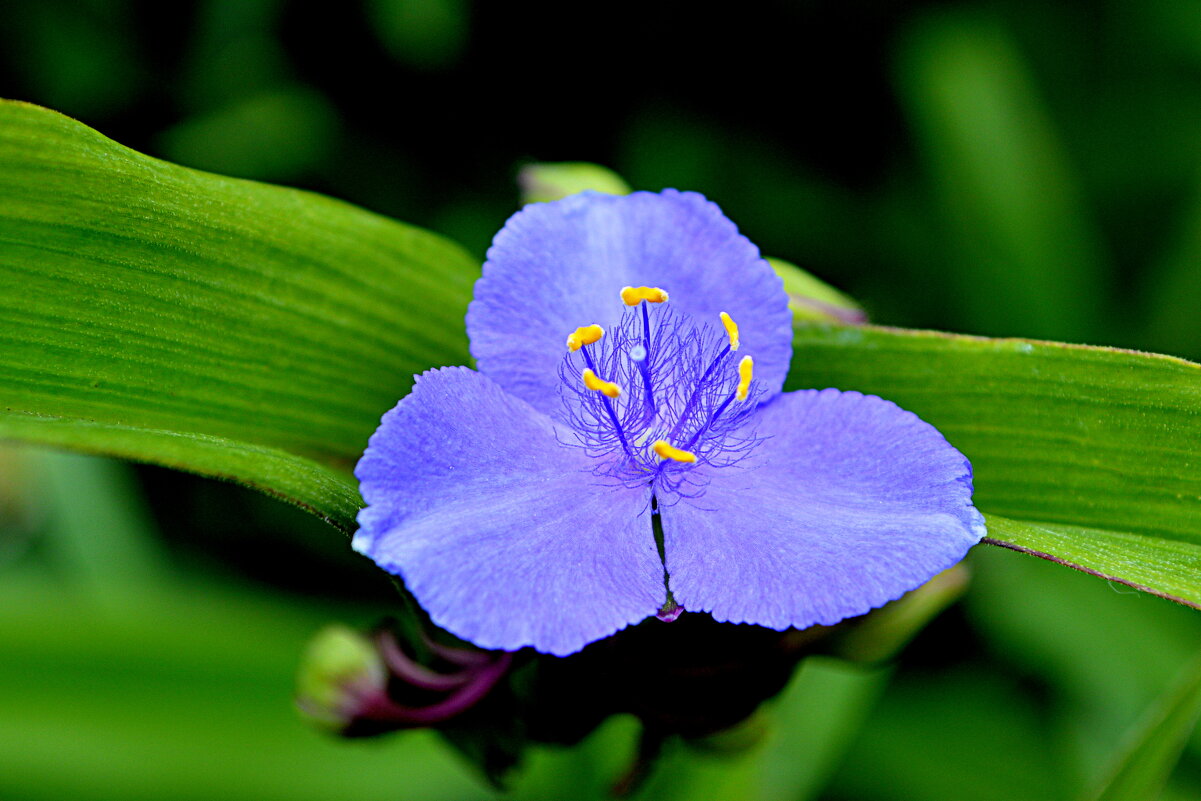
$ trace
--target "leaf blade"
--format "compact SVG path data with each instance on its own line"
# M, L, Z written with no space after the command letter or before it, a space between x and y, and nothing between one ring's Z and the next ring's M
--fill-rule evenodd
M110 456L182 470L221 480L233 481L281 499L308 511L346 533L353 532L355 515L361 503L356 482L349 473L273 447L191 432L149 429L63 417L0 414L0 438L40 444L89 454Z
M407 392L412 375L435 364L460 364L468 359L463 317L479 263L443 238L319 195L193 171L137 154L64 115L27 104L0 101L0 298L0 436L150 462L244 483L307 508L343 530L351 530L359 496L348 471L384 412Z
M986 515L990 536L983 542L1040 558L1179 603L1201 609L1201 597L1198 593L1196 580L1187 577L1201 575L1201 545L1162 538L1090 528L1044 524L1013 520L994 515ZM1113 569L1120 564L1121 570Z
M410 375L434 363L462 363L467 357L462 320L477 264L458 247L434 235L317 195L195 172L137 154L58 114L23 104L0 104L0 222L0 293L10 300L0 312L0 402L12 411L172 428L282 447L326 461L354 459L382 413L405 392Z

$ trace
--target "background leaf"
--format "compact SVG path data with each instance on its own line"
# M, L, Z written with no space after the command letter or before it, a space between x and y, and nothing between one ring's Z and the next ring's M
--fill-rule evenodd
M284 596L207 574L162 553L162 541L136 491L128 492L129 468L95 459L5 448L0 454L13 461L0 467L21 470L37 488L36 499L50 525L35 557L16 564L0 561L0 797L22 801L113 798L248 801L324 801L331 798L396 799L399 785L406 800L487 799L496 797L473 779L430 732L410 732L389 741L355 746L302 726L291 700L296 657L314 630L333 614L362 615L358 609Z
M1201 714L1201 659L1189 666L1172 686L1156 701L1129 735L1121 750L1117 754L1098 792L1087 797L1094 801L1142 801L1159 797Z
M945 280L958 285L962 322L976 332L992 334L1017 331L1026 335L1080 341L1093 330L1108 277L1104 257L1068 160L1034 82L1006 26L993 14L968 11L932 14L912 26L901 45L898 69L901 97L905 100L917 144L921 150L953 253Z
M295 501L345 529L357 498L346 473L382 414L406 393L415 371L468 360L462 318L478 264L460 248L437 236L314 194L199 173L142 156L61 115L23 103L0 104L0 296L0 430L7 436L144 460L241 481Z

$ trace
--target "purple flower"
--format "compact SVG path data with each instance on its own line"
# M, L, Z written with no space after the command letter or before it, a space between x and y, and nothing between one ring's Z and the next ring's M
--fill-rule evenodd
M437 625L483 648L568 654L656 613L667 619L682 609L780 630L832 624L895 599L961 559L986 531L971 501L971 465L933 427L885 399L831 389L781 393L791 356L791 318L780 279L716 206L698 194L670 191L617 196L586 194L528 207L511 218L495 238L466 319L478 371L446 367L421 374L411 394L385 415L356 470L365 500L353 546L402 580Z

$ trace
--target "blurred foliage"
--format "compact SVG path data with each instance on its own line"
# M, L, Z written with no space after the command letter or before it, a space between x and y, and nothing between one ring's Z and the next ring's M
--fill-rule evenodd
M1117 751L1112 764L1095 796L1098 801L1140 801L1160 795L1201 714L1201 660L1196 660L1183 671L1176 684L1149 708L1142 721L1132 728L1122 748Z
M463 0L374 0L338 8L278 0L8 0L0 10L0 94L56 108L141 151L211 170L312 188L450 235L480 254L517 202L514 174L528 160L606 163L639 188L693 188L718 201L756 243L851 294L880 322L997 335L1050 337L1201 356L1201 14L1193 0L869 2L765 2L714 19L680 3L612 5L575 25L559 5L467 3ZM341 745L301 728L288 708L293 668L307 636L332 617L367 623L388 597L388 584L298 512L238 490L148 468L136 473L86 460L3 450L0 462L0 797L7 799L473 798L490 796L432 737L413 732L383 743ZM856 672L840 663L808 663L767 716L762 760L740 762L738 753L670 747L654 783L663 798L729 797L882 801L1075 798L1100 785L1132 730L1194 656L1201 626L1194 612L1034 560L978 548L966 602L925 629L888 674ZM616 718L575 751L540 751L518 798L581 797L619 778L635 748L632 720ZM1193 736L1163 798L1201 796L1201 738ZM787 727L806 727L801 747L770 751Z

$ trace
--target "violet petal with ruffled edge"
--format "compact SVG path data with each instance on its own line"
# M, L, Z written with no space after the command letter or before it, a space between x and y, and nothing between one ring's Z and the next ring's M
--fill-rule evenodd
M623 197L586 193L551 203L532 204L511 217L495 238L466 319L471 348L481 372L503 382L508 390L551 416L560 415L558 366L563 357L565 336L577 327L594 323L609 328L620 319L623 307L616 299L623 286L658 286L668 291L672 308L697 320L716 321L721 310L730 314L744 329L743 351L755 354L757 376L770 395L781 390L791 357L791 316L781 279L717 206L699 194L667 190L660 194L640 192Z
M934 428L886 400L836 389L779 394L791 358L791 319L782 285L755 248L714 205L697 194L669 191L617 197L587 194L528 207L510 219L492 246L466 321L481 373L458 367L429 372L383 421L356 470L366 502L354 547L402 579L436 624L483 648L511 650L527 647L563 656L665 608L664 564L676 602L721 620L783 628L835 623L895 599L959 560L985 533L981 515L971 506L971 466ZM653 286L668 291L668 302L623 304L623 286ZM567 335L594 322L605 328L604 336L569 351ZM660 561L650 524L654 513L662 515L665 562ZM723 310L737 323L737 340L719 319Z
M566 654L654 613L664 598L663 570L653 538L649 510L650 488L597 487L582 450L560 446L552 421L484 376L465 368L447 368L422 374L412 392L384 417L356 471L368 507L361 512L353 547L402 579L436 624L482 648L512 650L531 645L551 654Z
M854 392L824 390L784 393L759 410L750 423L764 442L736 466L711 477L704 496L661 509L667 566L674 598L688 610L711 612L717 620L758 624L777 629L834 623L864 613L904 594L960 560L985 533L983 517L971 504L971 471L966 459L933 427L887 400Z

